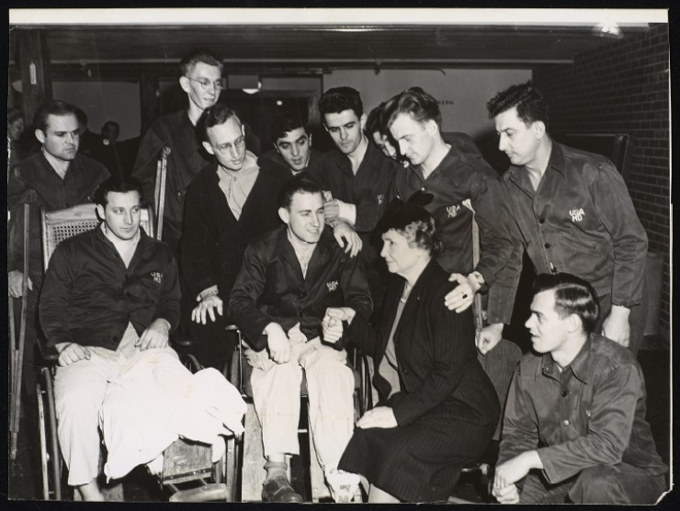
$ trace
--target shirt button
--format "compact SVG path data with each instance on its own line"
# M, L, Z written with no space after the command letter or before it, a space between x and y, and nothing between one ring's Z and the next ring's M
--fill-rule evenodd
M539 221L540 224L544 224L545 223L545 219L544 218L540 218Z
M178 199L181 199L182 198L182 194L181 192L177 192L177 194L176 194Z
M561 395L563 396L561 397L567 397L569 393L567 390L564 390Z
M569 426L570 423L569 420L565 420L561 423L565 426Z
M551 243L545 243L544 246L546 249L549 249L551 245L549 244Z

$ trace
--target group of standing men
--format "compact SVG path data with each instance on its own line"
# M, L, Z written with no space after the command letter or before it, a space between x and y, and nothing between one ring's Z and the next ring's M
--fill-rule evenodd
M546 101L531 83L513 86L494 97L487 106L500 137L500 149L508 155L512 165L502 178L486 163L468 135L442 133L442 119L437 100L419 87L410 88L365 114L359 92L347 86L327 90L318 103L323 125L337 147L324 155L314 149L308 124L292 116L283 116L274 122L274 149L258 158L247 149L244 125L233 110L217 101L225 85L222 62L205 51L194 51L182 60L180 83L188 98L188 109L159 118L144 135L132 174L142 182L144 200L152 201L156 166L163 147L169 147L163 238L178 262L182 297L179 335L191 336L198 359L205 365L220 366L231 359L235 340L225 335L225 325L235 322L245 334L250 350L256 410L262 424L268 476L262 493L266 501L301 502L287 480L284 454L298 453L296 426L299 371L281 371L291 361L310 372L315 363L338 379L310 378L310 402L323 411L334 394L327 389L347 379L341 394L351 395L353 383L345 371L342 345L321 345L319 339L325 306L349 306L366 317L379 312L386 271L380 258L380 242L371 232L393 198L405 200L421 189L435 198L425 207L437 222L445 248L436 259L458 285L446 298L447 307L460 312L471 306L475 293L488 294L486 325L477 336L478 349L485 354L500 341L504 325L510 322L524 251L528 254L538 274L573 273L594 286L600 306L595 330L636 354L645 320L644 275L647 239L620 174L608 159L566 147L549 138ZM49 210L85 203L106 175L106 169L78 154L77 122L66 104L52 102L35 128L43 151L16 167L7 186L10 209L31 189L38 192L38 202ZM318 413L313 428L321 463L330 482L352 430L351 400L332 399L337 413ZM579 470L603 463L617 465L630 441L623 439L617 457L581 456L573 462ZM8 259L10 296L19 296L18 240ZM516 482L506 471L497 486L499 499L518 501L520 494L508 489ZM473 265L472 242L473 218L479 227L482 257ZM618 410L631 425L640 419L633 410ZM585 424L575 437L598 435ZM644 385L628 390L644 401ZM38 273L31 275L34 296L40 283ZM290 416L291 428L281 429L282 416ZM530 432L538 447L541 430ZM40 237L36 223L32 243ZM529 413L514 407L513 414Z

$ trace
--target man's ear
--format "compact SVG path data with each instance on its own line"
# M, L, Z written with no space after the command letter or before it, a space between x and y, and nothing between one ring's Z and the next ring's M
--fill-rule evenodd
M310 148L312 145L312 134L309 134L308 137Z
M367 120L367 114L363 113L360 119L360 123L361 129L363 132L365 129L366 124Z
M577 314L571 314L567 319L568 332L575 333L581 331L583 327L581 319Z
M99 217L103 220L105 219L105 209L102 205L98 204L96 207L97 212Z
M546 132L546 128L544 122L542 121L535 121L532 125L532 130L533 128L535 138L540 139L544 136Z
M276 152L280 155L281 153L279 148L277 144L276 143L275 141L273 144L273 146Z
M202 144L205 150L211 155L215 155L214 149L212 147L208 142L204 141L203 140Z
M181 76L179 79L179 83L184 92L188 93L190 92L190 88L189 79L185 76Z
M44 144L46 139L45 135L43 131L39 129L36 129L35 132L35 136L41 144Z
M289 213L287 209L283 207L279 207L278 212L279 216L284 223L287 224L289 223Z
M426 121L426 131L429 133L427 134L434 135L438 130L439 132L439 128L437 124L433 119L430 119Z

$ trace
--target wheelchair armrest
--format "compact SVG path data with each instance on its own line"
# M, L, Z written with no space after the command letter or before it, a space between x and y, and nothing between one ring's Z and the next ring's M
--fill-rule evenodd
M49 364L58 362L59 354L57 350L54 346L49 346L42 340L38 340L37 344L38 344L40 356L43 361Z

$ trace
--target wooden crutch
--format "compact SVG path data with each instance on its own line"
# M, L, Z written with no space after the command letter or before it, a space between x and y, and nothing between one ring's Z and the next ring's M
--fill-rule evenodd
M13 336L11 340L12 346L11 360L12 374L12 388L10 408L10 459L16 459L18 435L20 427L20 416L23 362L25 343L27 317L29 256L30 204L37 199L35 192L31 190L25 197L23 210L24 216L23 243L23 267L21 313L21 320L18 343L16 343ZM9 310L12 315L10 326L14 336L15 330L13 316L13 306Z
M154 198L155 202L155 213L157 225L156 232L156 238L161 241L162 237L163 225L164 217L165 195L167 172L167 160L171 152L171 148L165 145L162 149L161 156L157 164Z

